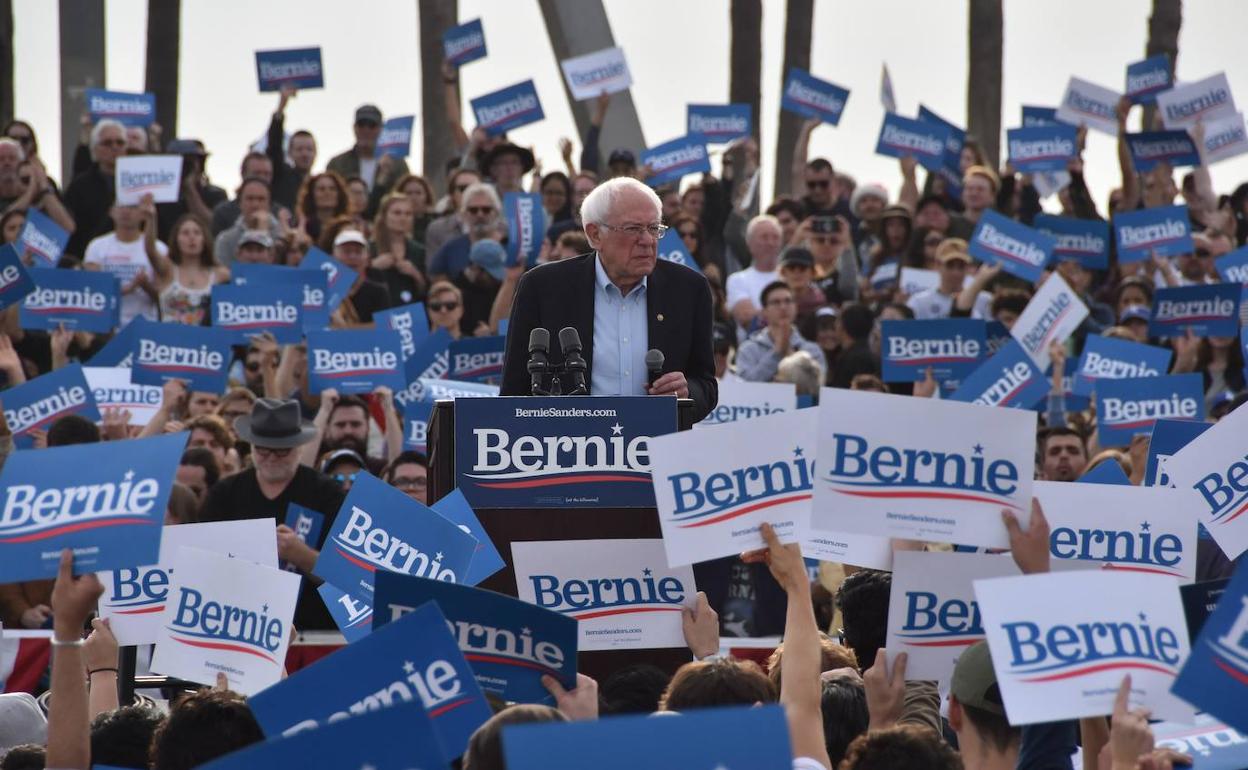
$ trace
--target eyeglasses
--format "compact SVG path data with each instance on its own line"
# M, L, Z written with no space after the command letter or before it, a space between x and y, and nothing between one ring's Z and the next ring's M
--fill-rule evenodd
M360 120L356 122L356 126L362 128L368 129L372 129L379 128L380 124L374 121L368 120Z
M272 448L255 445L253 448L256 455L263 457L270 457L282 459L290 456L294 452L294 448Z
M427 487L427 479L422 477L421 478L409 477L396 477L392 483L394 487L401 490L414 489L422 489Z
M339 473L332 476L334 480L341 484L348 483L353 483L358 475L359 471L358 473L344 474Z
M448 302L446 303L430 303L429 307L431 311L436 312L453 311L459 307L459 302Z
M104 139L99 141L98 144L105 146L124 147L127 143L123 137L118 139Z
M250 410L232 410L223 412L222 415L228 422L233 423L233 421L240 417L245 416L250 414Z
M939 237L934 238L928 238L924 240L924 247L933 247L938 246L942 243L944 239Z
M33 137L28 135L24 136L20 135L16 136L11 135L8 137L24 145L33 143Z
M460 184L456 185L452 188L452 192L457 193L462 193L471 185L467 184Z
M791 297L782 297L778 298L770 299L765 304L769 306L781 306L792 305L796 301Z
M469 206L464 208L468 213L477 216L487 216L493 213L495 210L493 206Z
M606 224L599 225L606 230L620 232L633 239L639 239L644 235L649 235L657 240L661 238L670 229L667 225L657 224L644 225L636 224L631 224L619 226L615 226Z
M831 180L806 180L806 188L811 190L818 189L825 189L829 188L831 184Z

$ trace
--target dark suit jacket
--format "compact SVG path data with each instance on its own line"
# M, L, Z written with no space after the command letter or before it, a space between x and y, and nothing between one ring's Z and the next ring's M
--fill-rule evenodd
M557 340L559 330L570 325L579 331L583 347L582 355L590 368L586 385L592 384L594 299L596 290L595 253L541 265L525 273L518 284L509 322L501 395L529 395L530 379L526 369L530 331L536 327L547 328L551 334L550 363L563 363ZM648 347L664 352L663 373L683 371L694 403L694 421L701 420L717 403L718 391L712 351L712 302L708 282L696 271L659 259L647 282Z

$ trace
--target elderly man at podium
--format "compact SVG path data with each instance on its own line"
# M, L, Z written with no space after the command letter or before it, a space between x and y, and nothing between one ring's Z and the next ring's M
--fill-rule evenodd
M575 391L581 380L590 395L662 395L693 399L693 421L701 420L717 403L718 392L712 350L712 299L705 277L683 266L657 259L658 243L667 228L661 222L661 202L653 190L633 178L621 177L606 181L588 194L581 207L585 233L594 252L538 266L520 278L509 322L501 395L531 395L536 379L527 368L531 352L545 343L551 368L565 370L560 380L563 394Z

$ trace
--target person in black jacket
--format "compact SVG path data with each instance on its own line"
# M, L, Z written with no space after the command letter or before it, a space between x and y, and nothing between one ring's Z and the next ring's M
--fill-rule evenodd
M290 135L288 152L283 152L285 109L290 98L294 97L297 92L292 86L282 87L279 104L272 116L267 136L266 154L273 163L272 188L274 202L294 213L300 188L316 160L317 148L315 139L309 131L299 129ZM290 162L286 162L285 154L289 154Z

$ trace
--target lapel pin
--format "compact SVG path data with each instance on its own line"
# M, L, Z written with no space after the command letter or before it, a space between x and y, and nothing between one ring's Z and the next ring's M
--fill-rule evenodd
M658 322L662 322L664 320L664 316L662 313L658 313L660 314L657 314L656 318Z

